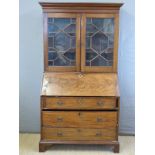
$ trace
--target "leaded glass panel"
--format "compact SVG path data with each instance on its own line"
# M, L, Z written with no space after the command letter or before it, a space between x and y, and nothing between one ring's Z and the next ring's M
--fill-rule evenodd
M76 18L48 18L48 65L51 66L75 66L76 54Z
M86 62L86 66L112 66L113 64L113 58L114 40L114 18L86 18Z

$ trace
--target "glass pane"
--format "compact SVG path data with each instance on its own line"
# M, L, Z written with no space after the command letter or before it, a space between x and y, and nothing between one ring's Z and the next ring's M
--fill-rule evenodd
M113 64L113 57L114 39L114 18L87 18L86 21L86 64L84 65L89 66L112 66Z
M76 23L76 18L48 18L48 65L51 66L75 66L75 62L76 58L75 59L76 53Z

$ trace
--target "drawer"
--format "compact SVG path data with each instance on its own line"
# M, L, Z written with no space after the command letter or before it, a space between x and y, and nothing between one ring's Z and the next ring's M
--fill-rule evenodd
M47 97L42 101L44 102L43 107L45 109L97 109L112 109L116 108L116 98L112 97Z
M77 128L51 128L43 127L42 130L42 139L45 140L105 140L107 141L116 140L116 129L93 129Z
M94 111L90 112L86 111L42 111L42 121L43 126L54 127L73 127L90 128L115 128L117 125L117 113L116 111L110 112L112 111L108 111L98 112Z

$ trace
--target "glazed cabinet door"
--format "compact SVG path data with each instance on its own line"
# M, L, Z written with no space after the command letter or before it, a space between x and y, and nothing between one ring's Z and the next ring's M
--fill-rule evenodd
M45 51L44 57L44 61L45 71L79 71L80 67L80 16L76 14L64 13L45 13L44 16L44 53Z
M116 72L117 68L117 49L118 43L117 39L118 35L118 16L114 14L84 14L82 17L82 26L81 33L82 31L81 41L82 39L81 46L81 58L82 62L81 67L82 71L87 72Z

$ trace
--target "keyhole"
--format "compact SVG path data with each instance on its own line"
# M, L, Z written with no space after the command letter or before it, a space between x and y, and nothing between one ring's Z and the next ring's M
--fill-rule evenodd
M81 112L79 112L78 115L81 116Z

